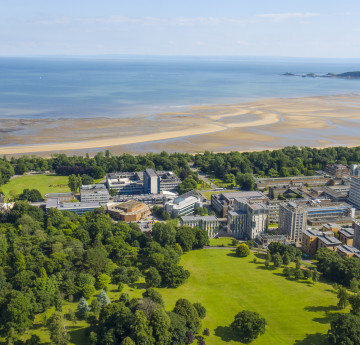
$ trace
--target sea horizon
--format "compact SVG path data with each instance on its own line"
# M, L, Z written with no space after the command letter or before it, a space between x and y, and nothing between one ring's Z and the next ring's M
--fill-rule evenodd
M147 115L185 110L192 106L208 106L220 104L234 104L269 98L293 98L313 96L324 96L355 93L359 91L360 80L287 77L282 74L286 72L301 74L314 73L320 74L345 72L359 70L359 64L354 59L329 59L322 61L316 58L259 57L179 56L104 55L96 56L68 56L0 57L0 77L2 81L0 88L0 119L27 119L96 118L125 118L140 115Z

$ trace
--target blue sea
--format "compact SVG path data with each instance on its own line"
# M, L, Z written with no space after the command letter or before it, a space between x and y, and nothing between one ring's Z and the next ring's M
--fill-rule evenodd
M286 72L301 74L314 73L320 74L337 73L360 70L360 62L353 60L343 61L269 58L270 59L241 58L137 57L44 58L0 58L0 118L4 119L110 117L127 117L137 115L159 113L166 111L175 112L193 105L231 104L258 99L278 97L296 97L356 93L360 92L360 80L291 77L281 75Z

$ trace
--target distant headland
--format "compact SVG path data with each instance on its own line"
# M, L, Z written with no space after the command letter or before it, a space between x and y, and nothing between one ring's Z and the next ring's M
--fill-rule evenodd
M328 73L324 75L318 75L314 73L310 73L302 75L291 73L287 72L282 75L285 76L291 76L306 77L315 78L319 77L324 78L333 78L352 79L360 79L360 71L354 71L352 72L347 72L338 74L332 73Z

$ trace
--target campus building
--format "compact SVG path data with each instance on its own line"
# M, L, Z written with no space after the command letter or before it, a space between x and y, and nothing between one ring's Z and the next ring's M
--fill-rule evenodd
M325 167L325 171L337 179L341 179L344 177L349 177L350 175L350 170L347 166L340 164L330 164L332 165L328 165Z
M100 184L97 184L93 185L82 185L80 188L80 198L81 202L99 202L103 204L104 204L108 203L110 196L108 191L105 186L106 185Z
M228 221L228 229L235 238L247 240L250 239L254 239L262 235L267 231L268 227L268 213L269 213L267 205L263 203L252 202L252 199L239 198L235 198L232 209L228 211L227 219Z
M46 203L48 199L58 199L60 203L61 202L67 202L75 199L74 193L72 192L66 192L62 193L48 193L44 195L44 199Z
M131 200L123 203L112 203L107 205L107 211L110 216L115 219L127 222L134 222L146 217L151 214L149 206L141 202L135 200Z
M359 220L355 220L354 223L354 237L353 246L357 248L358 249L360 249L360 222Z
M297 186L301 186L305 184L309 186L321 186L330 184L331 177L326 175L317 175L313 176L295 176L291 177L269 178L255 178L256 189L263 190L270 187L281 187L286 185Z
M339 239L342 243L346 245L353 246L354 242L354 229L352 228L341 228L338 233L339 235Z
M280 204L279 212L279 229L280 233L286 235L290 240L294 242L301 242L302 236L302 232L306 230L307 224L307 209L303 205L299 205L294 202L288 202Z
M265 203L268 207L269 215L268 213L269 219L269 223L279 223L279 216L280 204L284 202L280 200L269 200Z
M172 217L176 217L181 216L190 215L194 213L195 208L200 207L202 207L202 203L198 197L194 195L194 191L190 191L190 192L184 194L177 197L172 200L168 201L164 204L164 210L169 212L170 213Z
M316 220L317 223L336 222L340 222L344 218L353 218L355 214L355 210L348 204L344 203L324 202L318 202L312 201L308 204L307 213L307 217L309 224L313 224Z
M129 194L133 195L140 194L159 194L165 191L176 192L182 181L171 171L156 171L152 169L147 169L143 172L132 172L112 173L106 174L106 180L107 188L117 190L119 194Z
M86 212L90 212L93 211L98 208L102 207L102 204L99 202L85 203L87 202L60 202L59 199L48 199L46 203L46 211L47 213L50 208L56 208L60 211L68 211L73 213L77 213L80 216Z
M344 244L346 245L341 245L337 247L337 251L340 256L345 257L353 257L360 258L360 250L350 245L348 245Z
M354 177L351 177L350 187L349 194L349 202L353 205L358 209L360 209L360 177L356 176L352 176Z
M207 231L209 238L213 238L217 236L219 228L219 223L220 225L218 218L214 216L183 216L180 218L180 222L181 226L189 226L193 228L198 227L202 229Z
M352 165L351 165L350 169L350 173L351 177L355 176L360 177L360 165L356 165L354 164Z
M239 192L233 192L217 194L211 194L211 204L217 213L221 218L226 218L228 210L233 206L235 198L241 198L249 200L255 203L265 203L268 199L262 192L254 191L243 191Z

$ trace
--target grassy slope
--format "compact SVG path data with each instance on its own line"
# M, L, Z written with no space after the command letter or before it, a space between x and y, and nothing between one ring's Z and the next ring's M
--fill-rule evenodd
M210 246L216 247L217 246L222 246L229 247L233 246L232 243L233 238L231 237L221 237L223 238L210 239Z
M206 340L207 345L235 344L239 343L229 339L229 330L227 326L232 322L235 314L244 309L259 312L267 321L266 333L252 344L294 344L297 340L299 344L326 344L326 337L321 334L326 334L329 328L327 312L333 311L337 301L336 295L329 291L331 287L327 284L318 283L314 286L306 283L288 280L277 274L278 270L264 270L264 265L251 263L253 256L245 258L238 258L233 256L231 250L221 249L217 250L208 249L187 253L182 260L182 264L191 271L191 276L186 284L175 290L166 289L160 289L166 303L167 309L171 309L179 297L186 297L192 302L201 302L207 310L207 315L203 323L203 328L209 327L211 336Z
M13 191L17 194L22 194L23 189L27 188L34 189L38 189L43 196L45 193L66 192L70 191L67 185L68 181L68 176L44 175L25 175L13 179L8 183L4 185L0 186L0 188L4 193L6 197L10 197L9 196L10 191Z
M338 312L335 307L337 300L336 295L331 292L331 286L324 283L311 284L289 280L279 274L280 270L271 270L264 269L263 260L256 264L252 263L253 254L246 258L236 258L230 249L207 249L189 252L183 256L181 263L185 268L191 270L191 277L184 285L176 289L159 289L164 299L167 310L171 310L178 298L186 298L193 302L201 302L207 310L207 315L203 322L203 328L209 328L211 336L206 339L206 345L228 345L241 343L231 340L229 326L235 314L244 309L255 311L259 312L267 321L266 333L251 344L257 345L280 344L296 344L300 345L327 344L325 335L329 327L329 314ZM71 344L82 345L88 344L85 334L86 321L79 321L74 325L67 321L71 338ZM43 341L49 341L49 336L46 328L42 326L43 315L38 315L36 330L31 332L38 334ZM124 292L129 293L133 297L140 297L144 289L135 289L125 286ZM109 289L108 294L111 300L116 300L120 295L113 284ZM63 309L64 315L70 308L76 310L77 303L64 302ZM49 317L53 310L46 312Z

